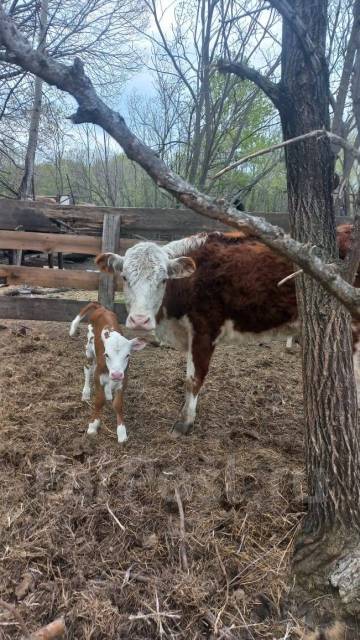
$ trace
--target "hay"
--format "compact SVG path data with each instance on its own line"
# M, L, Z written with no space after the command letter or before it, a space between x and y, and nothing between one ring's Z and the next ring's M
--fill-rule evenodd
M31 632L64 615L68 638L81 640L234 638L241 639L299 638L291 633L285 617L288 561L301 514L303 444L298 355L285 353L285 344L244 348L225 347L217 351L202 395L196 431L188 437L175 440L168 431L183 401L184 358L172 350L148 347L132 359L126 409L129 442L119 448L112 408L105 409L103 427L94 441L84 437L91 407L80 402L85 326L79 339L69 340L66 325L26 322L29 332L10 332L16 324L9 321L0 335L1 391L0 481L2 492L0 511L1 548L0 598L14 605ZM22 631L16 618L0 607L0 638L20 640Z

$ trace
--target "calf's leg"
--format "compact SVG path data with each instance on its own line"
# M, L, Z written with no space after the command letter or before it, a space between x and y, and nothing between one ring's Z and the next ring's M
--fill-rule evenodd
M86 364L84 367L84 386L82 392L82 401L86 401L90 400L91 394L91 386L93 377L96 366L95 362L90 362L88 366Z
M123 410L123 396L124 388L116 390L113 402L114 409L116 413L117 421L117 434L118 442L121 443L125 442L128 438L126 428L124 423Z
M185 396L185 401L179 417L172 430L177 434L187 434L193 426L196 415L196 410L199 392L207 374L210 362L214 349L214 344L209 335L203 335L195 334L190 341L187 357L186 383L185 387L186 391Z
M100 419L101 411L105 403L105 395L104 390L100 382L98 373L95 376L95 389L96 387L95 404L90 424L89 422L87 433L90 435L96 435L100 426L101 421Z

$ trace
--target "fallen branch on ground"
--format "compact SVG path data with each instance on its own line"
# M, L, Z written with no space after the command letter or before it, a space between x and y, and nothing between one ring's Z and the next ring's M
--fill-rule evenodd
M202 193L171 170L156 153L140 141L128 128L123 117L117 112L109 108L98 96L90 80L85 74L83 63L76 57L71 67L61 63L41 51L35 50L6 13L4 7L0 4L0 44L5 50L4 59L10 64L14 64L40 77L46 82L72 95L78 103L78 111L70 118L74 124L92 123L101 127L121 145L128 158L137 162L153 179L158 186L171 194L185 206L209 218L217 220L237 229L248 229L255 233L269 247L300 267L319 282L326 290L337 298L355 316L360 318L360 292L341 277L339 268L333 265L328 265L313 253L312 247L294 240L281 229L270 224L261 218L256 218L245 212L241 212L226 204L224 200L215 200Z

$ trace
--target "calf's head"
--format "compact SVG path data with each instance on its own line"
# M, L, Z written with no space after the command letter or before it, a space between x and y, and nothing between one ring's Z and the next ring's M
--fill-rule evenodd
M164 296L167 279L189 277L195 270L195 262L190 258L180 254L199 245L189 239L185 240L172 242L162 248L151 242L140 243L127 250L124 256L111 253L100 254L96 260L102 271L113 272L120 272L123 278L125 303L128 313L126 324L128 328L150 331L156 327L156 315L160 308ZM173 257L178 255L182 257Z
M146 342L137 338L130 340L127 339L117 331L105 329L102 332L101 336L104 347L104 353L106 365L109 372L110 379L116 381L122 381L124 377L129 362L130 354L134 351L138 351L142 349L146 346Z

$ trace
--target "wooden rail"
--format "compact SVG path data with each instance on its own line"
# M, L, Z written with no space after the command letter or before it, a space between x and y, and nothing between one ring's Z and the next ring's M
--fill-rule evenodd
M226 231L230 228L186 209L162 209L94 207L87 205L61 205L37 202L0 199L0 249L7 249L20 252L28 250L44 252L52 257L54 253L65 254L77 253L91 256L103 251L117 251L121 253L141 239L154 239L158 242L184 237L202 231L222 230ZM0 276L10 285L26 284L32 286L79 289L84 290L98 290L98 300L111 309L114 305L114 291L122 289L122 279L94 271L54 269L20 266L0 265ZM39 298L12 298L0 296L0 318L69 321L76 315L77 311L85 302ZM270 222L289 231L289 221L286 213L260 214ZM70 223L73 233L63 233L60 222ZM82 225L88 225L86 234L78 232ZM350 222L350 218L338 218L337 223ZM115 306L119 313L124 317L124 307Z
M0 278L5 278L8 285L17 285L24 284L48 288L61 287L85 290L98 290L101 272L95 271L56 269L8 265L0 265ZM118 291L122 289L121 279L117 278L116 283ZM113 275L108 277L113 280Z
M86 305L88 301L67 300L61 299L8 297L2 296L0 299L0 319L26 320L68 322L71 322L78 313L82 307ZM118 317L121 323L125 323L126 315L125 305L117 303L114 306L114 310Z

